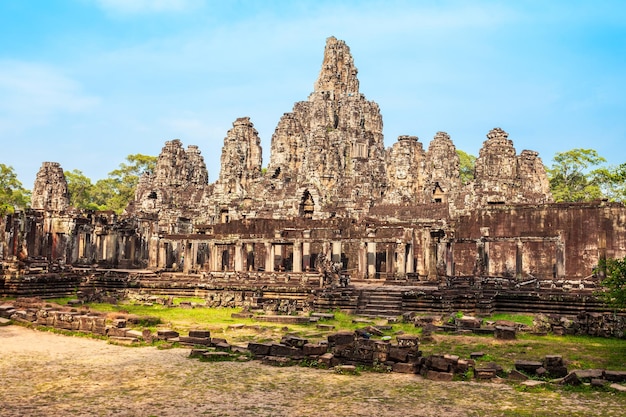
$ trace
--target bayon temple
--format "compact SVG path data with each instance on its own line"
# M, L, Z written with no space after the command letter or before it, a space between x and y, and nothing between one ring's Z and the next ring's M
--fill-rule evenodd
M199 147L176 140L165 142L154 171L142 175L133 201L122 214L78 210L69 206L68 190L60 164L44 161L34 184L31 208L3 218L0 231L0 257L2 264L0 296L56 296L70 293L191 295L207 298L212 305L264 306L282 311L334 308L388 316L408 311L549 311L570 312L603 308L593 297L600 279L593 272L600 258L626 256L626 211L622 204L599 201L584 203L554 203L543 164L537 152L525 150L518 154L507 132L497 127L488 132L476 161L474 180L465 184L461 181L458 156L452 137L439 131L427 146L416 136L400 136L390 148L384 148L382 115L378 105L361 93L355 64L345 41L327 38L321 70L311 95L282 116L272 136L268 167L264 168L260 137L248 117L237 118L223 140L219 177L212 183Z

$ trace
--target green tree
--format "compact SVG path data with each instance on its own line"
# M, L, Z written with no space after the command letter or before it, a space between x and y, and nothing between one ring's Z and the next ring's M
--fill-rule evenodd
M555 201L560 202L574 202L587 201L603 197L602 188L602 178L596 174L597 170L590 169L607 161L594 150L577 148L564 152L557 153L553 159L553 164L551 168L547 170L551 189Z
M609 258L600 260L598 268L601 273L604 277L601 282L602 286L605 287L605 291L600 294L607 304L617 308L626 308L626 256L622 259L617 259Z
M21 209L26 208L30 203L30 191L24 188L19 180L13 168L4 164L0 163L0 217L14 212L16 208Z
M97 181L92 190L92 201L102 209L115 211L117 213L121 213L134 198L135 190L141 176L145 172L152 172L156 166L157 157L140 154L127 155L126 163L121 163L118 169L112 171L108 174L108 178Z
M463 184L466 184L474 180L474 173L476 157L461 150L456 149L456 151L460 159L460 167L459 169L460 173L460 177Z
M599 184L603 194L605 197L612 201L617 201L626 202L626 162L616 167L610 167L606 168L604 167L594 170L591 174L594 176L594 180Z
M71 171L65 171L64 174L68 185L68 189L70 200L70 205L76 208L84 209L99 210L104 208L97 204L94 194L94 186L91 181L91 179L85 176L82 171L75 169Z

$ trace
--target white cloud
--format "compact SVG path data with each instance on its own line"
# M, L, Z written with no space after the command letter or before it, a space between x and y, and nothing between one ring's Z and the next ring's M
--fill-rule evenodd
M39 64L19 61L4 60L0 62L0 131L12 130L16 131L25 129L29 127L44 124L56 115L67 113L79 113L87 111L99 103L99 98L84 94L79 83L63 74L55 68Z
M96 5L109 13L119 15L132 15L156 13L187 12L196 9L202 5L202 0L95 0Z

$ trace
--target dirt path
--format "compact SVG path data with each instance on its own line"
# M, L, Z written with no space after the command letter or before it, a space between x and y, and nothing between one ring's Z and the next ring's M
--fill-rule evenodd
M188 359L189 349L158 350L152 347L133 348L110 345L103 341L41 332L17 326L0 327L0 416L320 416L470 416L513 415L621 416L626 405L626 396L600 392L588 394L549 392L519 392L509 385L465 383L435 383L413 375L364 373L358 376L340 375L333 372L299 367L278 368L265 366L256 361L243 363L230 362L206 363Z

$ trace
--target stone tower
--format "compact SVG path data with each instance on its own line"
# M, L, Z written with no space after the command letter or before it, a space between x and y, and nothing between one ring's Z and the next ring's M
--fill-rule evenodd
M310 201L310 196L316 196L315 205L321 208L322 213L315 213L320 217L367 209L384 191L386 180L384 161L385 154L382 131L382 118L377 103L365 99L364 95L360 94L356 68L348 46L342 41L332 37L327 39L321 71L308 101L296 103L291 113L286 113L281 119L272 137L270 163L267 171L274 179L281 180L286 199L292 198Z
M55 162L44 162L37 174L32 192L31 205L32 209L51 211L61 211L67 209L70 204L68 188L67 182L64 176L64 172L59 163Z

